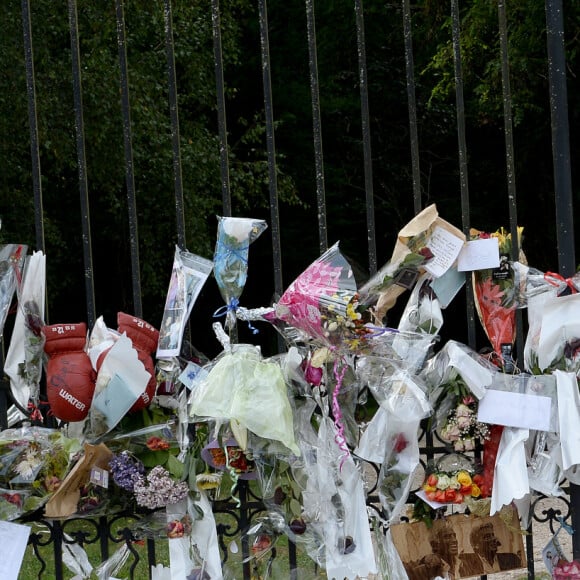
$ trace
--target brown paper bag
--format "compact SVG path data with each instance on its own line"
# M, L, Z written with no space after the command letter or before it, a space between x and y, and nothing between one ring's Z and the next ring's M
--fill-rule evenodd
M90 481L90 475L92 467L97 467L103 469L108 470L108 464L113 455L111 451L102 443L98 445L92 445L85 442L84 447L85 452L82 457L76 464L66 477L58 489L51 497L45 506L45 516L51 518L62 518L71 516L77 511L77 507L80 497L80 489Z
M396 524L391 529L393 540L410 580L431 580L435 577L449 575L450 580L494 573L527 567L522 535L515 509L507 519L503 513L484 517L459 514L436 520L430 529L422 522Z

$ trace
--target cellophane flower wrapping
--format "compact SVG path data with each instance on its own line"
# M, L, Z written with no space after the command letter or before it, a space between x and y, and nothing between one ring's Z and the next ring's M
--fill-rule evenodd
M21 244L5 244L0 247L0 336L2 336L4 327L15 290L20 287L24 265L26 258L28 246Z
M23 428L7 429L0 433L0 487L5 490L0 497L16 509L2 505L10 519L35 510L45 504L59 487L67 475L74 457L81 447L79 440L66 437L61 431L40 427L21 427Z
M217 239L214 254L214 274L221 295L226 304L226 327L232 329L235 325L236 320L235 311L246 283L248 270L249 247L267 228L266 222L262 220L249 218L225 217L218 216L218 222Z
M208 578L212 580L222 578L220 555L215 521L209 500L204 493L200 493L198 498L194 499L190 496L177 503L167 506L165 517L166 523L166 531L169 542L170 570L173 578Z
M178 356L180 352L186 323L189 318L194 305L203 287L213 268L213 262L176 246L174 256L172 271L159 333L159 338L156 356L159 360Z
M234 345L230 351L221 354L206 376L192 393L189 402L190 420L214 419L233 420L262 438L281 442L291 453L300 454L295 440L291 406L288 397L286 384L279 364L275 361L264 360L258 348L252 345Z
M528 467L528 477L530 489L547 496L555 497L559 497L565 494L561 486L565 480L565 476L562 466L560 443L559 437L557 433L551 433L543 431L530 432L530 437L526 443L526 448Z
M45 292L46 286L46 256L38 250L26 258L18 294L18 307L13 331L4 366L4 371L10 378L12 394L21 407L26 408L30 405L30 409L38 414L38 407L44 358L44 337L41 331L44 324ZM35 415L34 420L41 419Z
M431 265L436 263L433 244L431 243L435 233L442 230L457 240L459 245L465 240L464 234L449 223L439 217L436 207L433 203L421 211L403 228L399 231L394 250L388 262L360 288L361 303L370 308L375 324L384 325L388 313L396 303L398 297L408 289L412 289L416 283L418 276L430 270Z
M500 511L503 506L509 505L515 500L523 498L530 490L528 475L525 444L529 436L529 430L507 427L503 427L501 439L498 447L494 473L490 511L490 516Z
M143 508L154 510L176 503L186 498L189 492L189 484L187 480L184 463L178 458L180 451L176 421L168 420L164 423L154 424L132 431L123 431L108 438L105 443L113 454L108 463L112 488L118 490L124 498Z
M325 559L320 563L325 567L328 577L353 579L377 572L365 502L362 478L351 456L346 458L340 470L341 452L334 440L336 433L335 424L326 416L319 425L317 445L313 448L306 443L302 450L309 476L303 493L304 505L304 516L325 547L310 556Z
M398 326L398 330L436 335L439 333L444 322L441 305L430 284L434 278L429 274L425 273L420 276L411 292L409 299L401 315Z
M515 366L512 355L512 350L515 339L516 320L515 315L518 305L519 291L516 282L516 278L511 263L512 242L511 235L502 228L490 234L472 229L471 234L471 239L481 239L491 237L497 238L500 257L500 267L493 269L475 270L472 275L475 304L481 323L501 366L508 372L513 372ZM518 242L520 242L523 228L518 228ZM520 261L525 261L524 253L520 251Z
M339 250L339 246L336 242L293 281L275 305L275 314L278 319L301 332L306 341L312 341L320 345L351 352L356 352L363 347L371 332L365 325L364 312L359 308L356 282L350 265Z
M408 499L414 473L420 462L418 440L419 420L402 421L395 415L389 414L385 442L385 455L382 462L378 480L379 498L388 523L392 523L396 521Z
M431 357L419 375L427 386L429 399L434 409L431 424L432 428L442 428L451 409L456 407L460 398L469 395L479 400L485 395L487 387L491 385L495 375L499 372L497 367L469 347L456 341L449 340L438 353Z

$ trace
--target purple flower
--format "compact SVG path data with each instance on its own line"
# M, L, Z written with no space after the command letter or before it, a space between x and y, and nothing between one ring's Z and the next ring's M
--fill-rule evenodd
M119 454L114 455L110 461L109 465L114 482L120 487L128 491L133 491L137 481L141 480L145 471L143 463L134 457L128 451L124 451Z
M151 509L156 509L167 505L174 504L188 496L189 488L186 482L178 482L174 480L166 469L158 465L152 469L150 473L145 478L141 477L138 481L135 482L134 489L135 497L138 505Z

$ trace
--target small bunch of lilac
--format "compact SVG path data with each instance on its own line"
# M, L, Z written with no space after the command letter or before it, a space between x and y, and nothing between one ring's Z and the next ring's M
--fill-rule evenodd
M176 503L187 497L189 490L188 484L184 481L178 482L173 479L168 471L158 464L149 473L146 477L140 477L135 483L133 491L134 491L137 505L151 509L157 509L172 504Z
M109 465L114 482L123 489L129 491L134 491L135 484L142 479L145 472L144 464L127 451L123 451L113 456L109 463Z

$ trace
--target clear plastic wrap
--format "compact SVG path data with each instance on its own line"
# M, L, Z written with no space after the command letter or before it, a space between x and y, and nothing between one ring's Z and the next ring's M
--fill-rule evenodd
M214 254L214 274L222 297L227 305L223 309L226 316L226 328L231 329L236 325L236 311L239 305L239 300L246 283L248 268L249 247L261 234L267 227L266 221L249 218L223 217L218 216L218 222L217 239Z
M213 262L182 249L176 246L175 251L171 277L162 319L157 350L157 358L164 359L178 356L180 352L186 323L190 315L196 300L213 268Z

